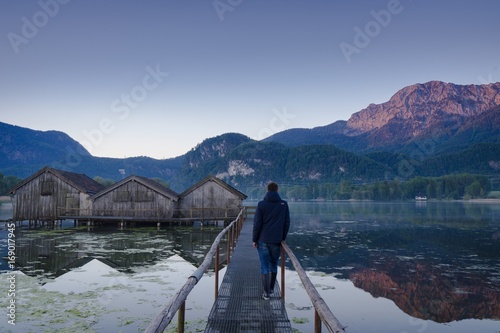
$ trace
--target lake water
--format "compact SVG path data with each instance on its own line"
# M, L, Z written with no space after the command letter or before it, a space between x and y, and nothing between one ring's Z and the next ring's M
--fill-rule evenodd
M320 203L290 203L292 225L287 241L329 307L349 333L374 332L420 333L463 332L500 333L500 204L456 202L324 202ZM121 230L115 227L75 228L70 221L55 229L30 229L18 226L15 231L17 260L15 273L8 266L2 258L0 282L1 303L0 332L141 332L183 284L201 261L221 228L214 227L132 228ZM296 332L313 332L312 306L291 264L286 262L286 308ZM196 286L187 301L186 332L202 332L214 299L214 274L210 271ZM3 257L7 256L8 229L0 223L0 249ZM16 301L15 326L8 323L7 308L11 299ZM11 206L5 204L0 207L0 220L11 216ZM12 275L15 274L15 296L8 296ZM168 329L174 332L175 322Z

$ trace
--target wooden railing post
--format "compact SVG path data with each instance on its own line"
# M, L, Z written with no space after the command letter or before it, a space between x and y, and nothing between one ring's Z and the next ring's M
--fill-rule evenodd
M227 235L227 242L226 247L227 245L226 256L226 261L228 265L230 263L231 253L231 244L230 246L232 239L230 230L228 230Z
M236 224L232 226L232 230L231 232L233 236L232 243L232 249L234 253L234 251L235 246L237 237L236 229L237 231L236 227Z
M281 254L281 285L281 297L284 302L285 299L285 257L286 253L284 248L282 245Z
M321 333L322 329L322 323L321 319L317 310L315 308L314 315L314 333Z
M185 314L185 301L184 301L178 311L178 333L184 333Z
M218 266L219 268L219 260L220 250L218 245L217 248L215 258L215 268L214 266L215 274L215 299L219 298L218 297L219 271Z

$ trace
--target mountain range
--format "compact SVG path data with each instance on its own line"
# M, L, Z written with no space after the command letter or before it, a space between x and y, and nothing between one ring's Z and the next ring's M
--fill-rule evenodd
M290 145L317 144L334 144L340 148L356 152L379 151L389 151L408 152L427 142L432 141L434 146L428 155L445 151L458 150L480 142L499 142L500 107L500 83L484 85L458 85L436 81L432 81L424 84L416 84L402 89L394 94L389 101L381 104L371 104L366 108L354 114L346 121L338 121L327 126L310 129L292 129L278 133L265 140L286 143Z
M231 184L243 189L262 185L271 180L289 184L308 184L312 182L338 182L345 180L363 183L379 180L407 179L419 176L438 176L457 173L476 173L498 178L500 174L500 82L483 85L459 85L435 81L407 86L398 91L386 103L369 105L364 109L355 113L346 121L339 121L323 126L310 129L298 128L286 130L259 141L237 133L226 133L203 141L184 155L174 158L158 160L147 157L119 158L93 157L84 147L64 133L56 131L37 131L0 122L0 173L24 178L46 165L65 170L117 180L123 178L123 173L163 179L176 191L203 178L208 174L216 175Z

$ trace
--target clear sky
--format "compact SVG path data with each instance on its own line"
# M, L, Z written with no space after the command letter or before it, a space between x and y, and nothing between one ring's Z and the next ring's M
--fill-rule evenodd
M0 121L37 130L60 130L83 144L94 156L113 157L149 156L160 159L182 155L207 138L234 131L258 140L288 128L310 128L348 119L350 115L373 103L384 103L398 90L408 85L436 80L460 84L479 84L500 81L500 0L373 0L365 1L343 0L140 0L1 0L0 8Z

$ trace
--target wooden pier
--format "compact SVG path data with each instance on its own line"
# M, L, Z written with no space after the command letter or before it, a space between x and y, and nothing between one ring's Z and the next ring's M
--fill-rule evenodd
M215 267L219 267L219 246L223 237L227 237L227 250L228 266L220 287L218 281L218 269L215 270L215 301L208 318L205 333L255 333L259 332L272 333L293 333L284 302L284 293L280 291L277 282L270 300L262 299L263 289L261 282L260 263L257 250L252 245L252 235L253 227L252 218L245 213L253 213L254 207L247 207L242 210L236 219L229 224L216 238L203 262L179 290L176 295L153 320L143 333L163 333L177 312L178 318L177 333L184 332L186 298L210 266L215 257ZM298 274L313 305L315 313L314 328L314 333L321 333L322 325L331 333L345 333L344 328L330 310L308 277L306 273L291 250L286 243L282 242L283 249L282 254L288 256ZM281 279L283 288L285 282L283 256L281 262Z
M292 328L286 312L285 305L280 296L279 288L277 283L269 301L262 298L263 290L260 273L260 264L257 250L252 245L252 223L248 218L244 224L230 262L221 284L217 298L210 313L205 331L206 333L257 332L292 333Z

